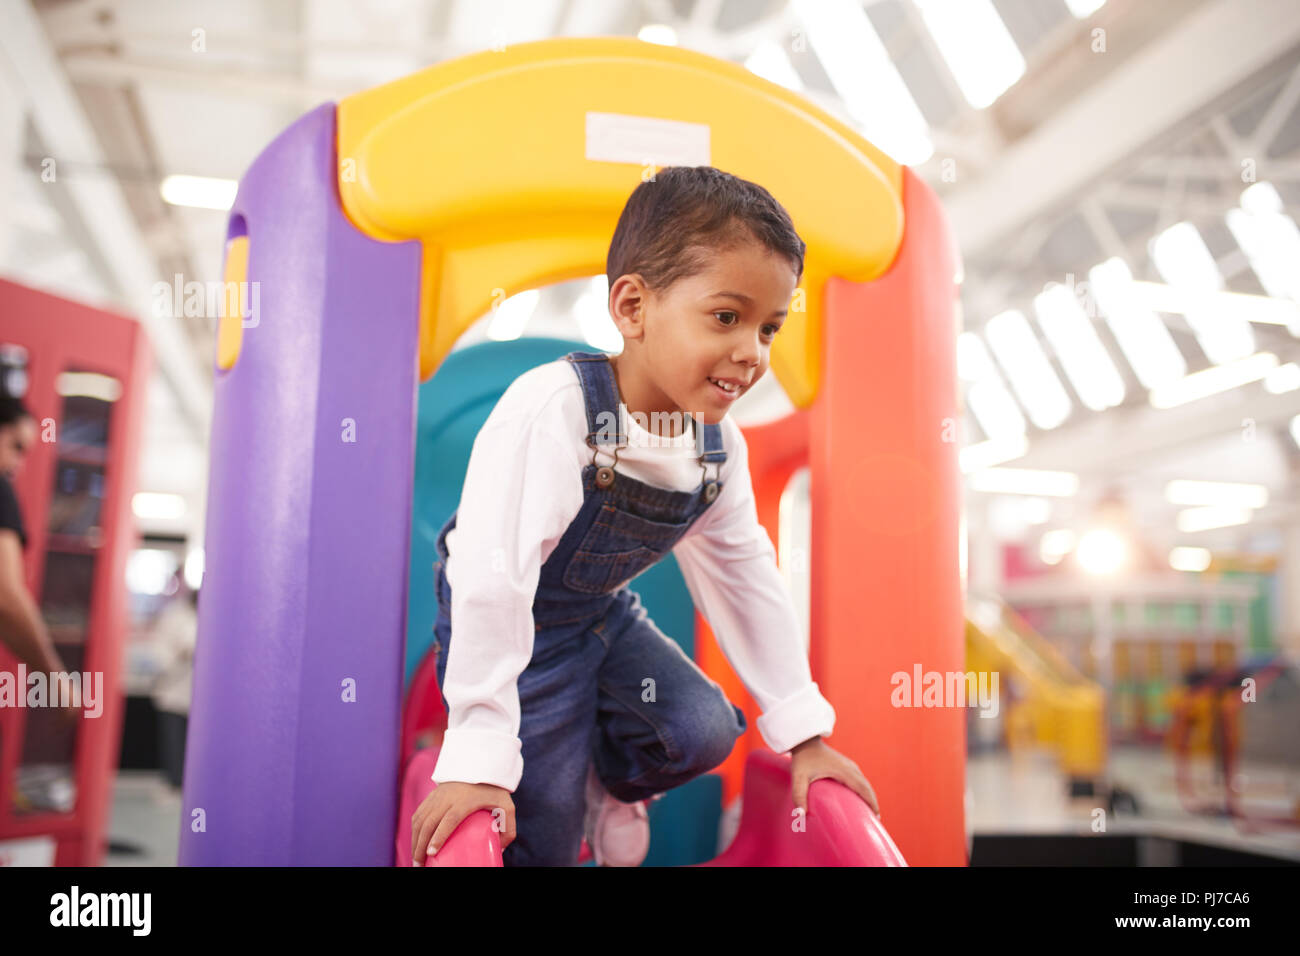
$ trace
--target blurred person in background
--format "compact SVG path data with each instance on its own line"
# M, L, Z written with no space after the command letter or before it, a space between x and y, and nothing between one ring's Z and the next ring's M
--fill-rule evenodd
M64 671L65 667L56 650L33 598L27 589L23 553L28 541L20 508L12 483L37 437L36 421L18 398L0 394L0 642L31 670L51 673Z
M151 695L158 716L159 748L163 772L171 786L182 787L185 743L193 675L193 658L196 644L198 589L190 589L178 570L176 592L158 614L151 629L151 635L160 660L160 672L152 688Z

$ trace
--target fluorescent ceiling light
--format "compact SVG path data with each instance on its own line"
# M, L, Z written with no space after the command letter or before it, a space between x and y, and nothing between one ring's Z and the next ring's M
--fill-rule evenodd
M1055 428L1069 416L1071 403L1026 319L1018 310L1009 310L989 319L985 329L985 335L993 352L1006 374L1014 391L1036 426L1045 429Z
M968 102L977 109L989 106L1024 74L1026 65L1024 58L990 0L914 0L930 33Z
M1245 508L1201 507L1181 510L1175 519L1179 532L1190 533L1245 524L1251 520L1252 512Z
M540 298L540 292L536 289L530 289L507 298L497 307L492 317L487 330L487 337L497 341L508 341L520 338L529 319L535 310Z
M1278 367L1270 371L1264 379L1264 386L1267 391L1273 394L1282 394L1293 390L1300 389L1300 366L1293 362Z
M1171 549L1169 556L1169 562L1172 569L1181 571L1202 572L1209 567L1212 557L1210 550L1202 547L1189 547L1183 546Z
M918 166L935 152L927 124L859 0L794 0L793 8L807 30L809 40L827 75L850 115L870 142L902 165Z
M1078 492L1078 476L1072 473L1055 471L1005 468L987 468L971 474L968 479L972 490L989 493L1014 494L1055 497L1070 497Z
M1270 295L1293 307L1287 325L1293 335L1300 336L1300 311L1295 307L1300 300L1300 230L1293 219L1284 213L1281 198L1270 182L1257 182L1242 192L1239 208L1229 210L1225 216L1226 222L1264 288Z
M1150 389L1181 379L1186 373L1186 363L1163 322L1135 295L1132 275L1126 263L1115 256L1095 266L1089 272L1090 287L1095 302L1105 315L1108 324L1126 358L1144 387Z
M1284 205L1279 194L1274 186L1265 180L1255 183L1243 190L1239 199L1241 209L1251 215L1260 215L1279 214L1284 211Z
M232 207L238 190L238 182L234 180L184 175L168 175L161 183L160 192L163 199L173 205L227 211Z
M185 499L178 494L139 492L132 496L132 510L136 517L144 519L180 519L187 513Z
M1168 284L1142 281L1135 281L1132 287L1139 301L1148 308L1170 313L1184 314L1198 302L1208 305L1215 310L1230 311L1240 319L1251 323L1290 326L1300 322L1300 304L1291 300L1251 294L1222 291L1217 293L1196 297Z
M1266 486L1257 484L1185 480L1173 480L1166 485L1165 496L1170 503L1181 505L1212 506L1243 508L1262 508L1268 503L1268 491Z
M1040 559L1045 563L1051 565L1057 564L1068 554L1073 550L1075 543L1075 533L1069 529L1055 529L1044 533L1041 539L1039 549Z
M642 27L638 33L638 39L644 41L661 45L672 46L677 45L677 36L675 31L672 27L661 24L651 24Z
M1026 433L1026 420L1005 386L982 340L975 333L963 332L957 338L957 361L959 378L972 383L967 389L966 402L984 434L992 441L1015 441Z
M1026 430L1025 418L1001 379L996 375L971 385L967 390L966 401L984 434L992 441L1011 441L1023 436Z
M1178 381L1152 390L1148 398L1152 406L1158 408L1168 408L1194 401L1263 379L1277 366L1277 357L1271 353L1258 353L1250 357L1227 365L1215 366L1185 377Z
M1104 5L1105 0L1065 0L1067 6L1074 17L1078 19L1083 19L1089 16Z
M759 45L755 51L744 63L745 67L757 75L791 90L800 91L805 87L802 81L781 44L768 40Z
M1105 575L1112 574L1119 570L1128 562L1128 545L1121 536L1109 529L1099 528L1088 532L1080 539L1075 553L1079 564L1085 572L1096 575Z
M1078 300L1071 290L1058 283L1052 283L1032 301L1038 321L1080 398L1088 408L1098 411L1121 404L1125 395L1123 382Z
M966 474L998 465L1023 457L1028 451L1028 441L1022 433L1009 438L991 439L966 446L959 451L959 459L961 471Z
M1253 332L1248 323L1233 311L1224 308L1215 297L1224 287L1223 277L1196 227L1186 221L1173 224L1150 241L1150 252L1153 262L1164 279L1190 298L1184 314L1205 354L1215 364L1226 364L1250 355L1255 347Z

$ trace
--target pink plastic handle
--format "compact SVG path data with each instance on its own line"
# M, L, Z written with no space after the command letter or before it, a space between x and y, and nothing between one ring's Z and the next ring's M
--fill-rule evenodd
M755 749L746 762L741 824L732 843L720 856L700 866L907 866L906 861L868 804L852 790L837 781L822 778L809 784L807 813L801 821L796 817L792 794L791 757Z
M500 834L495 830L491 813L486 810L479 810L469 816L455 829L435 855L426 855L424 866L503 866ZM438 747L417 750L408 765L403 784L396 841L396 862L398 866L412 866L414 861L412 853L412 816L420 804L438 785L430 779L437 761Z

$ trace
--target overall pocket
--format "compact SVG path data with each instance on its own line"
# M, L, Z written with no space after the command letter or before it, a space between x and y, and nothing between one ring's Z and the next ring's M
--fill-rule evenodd
M645 547L638 547L629 551L603 554L581 550L575 551L564 573L564 584L575 590L586 593L608 593L616 590L659 560L663 554Z
M666 555L691 525L690 519L675 522L657 520L640 516L606 502L600 509L567 565L562 581L569 587L583 593L608 593L617 589Z

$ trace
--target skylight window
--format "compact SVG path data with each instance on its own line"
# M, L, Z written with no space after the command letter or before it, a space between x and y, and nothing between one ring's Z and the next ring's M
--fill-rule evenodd
M1269 296L1300 302L1300 230L1294 220L1283 212L1283 204L1275 188L1268 182L1257 182L1243 191L1239 207L1228 211L1225 218L1227 225ZM1291 334L1300 337L1300 319L1295 318L1294 313L1287 325Z
M1053 370L1032 329L1022 313L1017 310L1008 310L988 320L985 333L991 349L1006 373L1017 396L1035 425L1044 429L1057 428L1068 416L1072 406L1069 398Z
M968 102L977 109L989 106L1025 73L1025 60L990 0L913 0L942 55Z
M865 137L900 164L915 166L925 162L934 152L927 124L860 3L855 0L794 0L795 13L807 28L809 40L832 84Z
M1255 350L1254 336L1249 324L1234 311L1224 307L1216 297L1224 288L1223 277L1197 229L1190 222L1180 222L1166 229L1152 240L1150 250L1154 264L1164 279L1186 297L1185 316L1205 354L1215 364L1222 365L1250 356Z
M1039 323L1061 362L1079 397L1088 408L1098 411L1121 404L1125 394L1123 382L1077 298L1067 287L1055 283L1034 298L1034 307Z
M1133 277L1126 263L1120 258L1112 258L1093 267L1088 274L1094 300L1102 312L1124 355L1144 388L1153 389L1181 379L1186 374L1187 364L1164 324L1156 314L1141 303L1133 288Z

